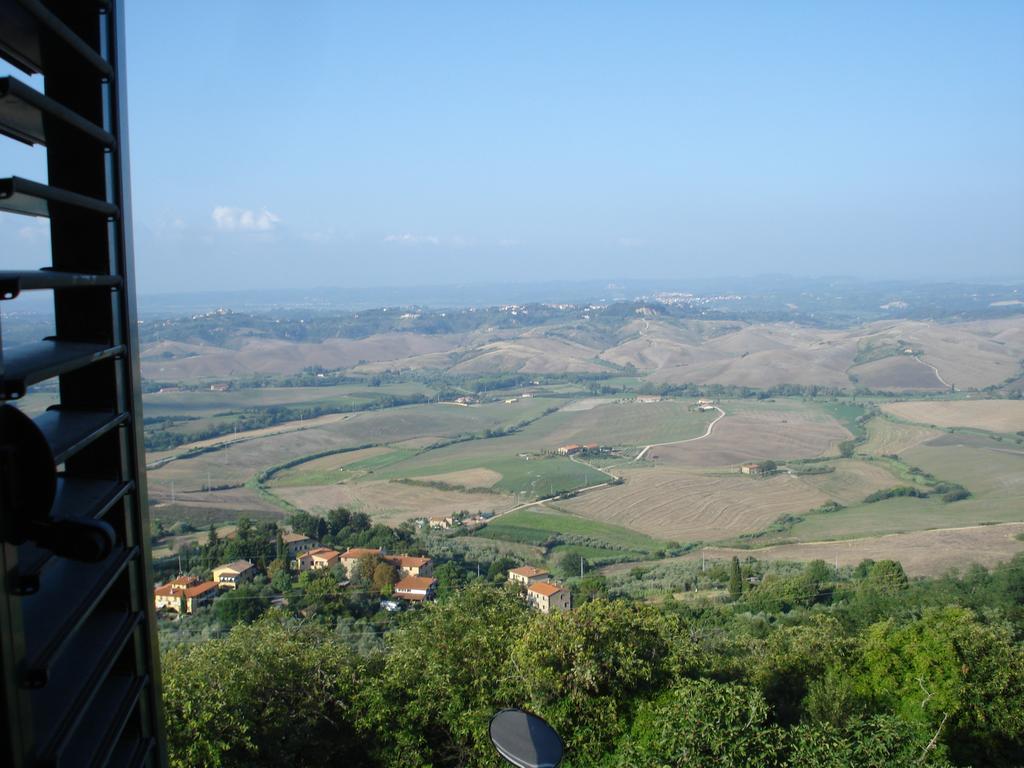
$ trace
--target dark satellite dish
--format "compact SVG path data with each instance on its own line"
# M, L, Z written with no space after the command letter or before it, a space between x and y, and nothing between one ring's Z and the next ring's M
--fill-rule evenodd
M490 739L498 752L505 760L518 768L556 768L562 760L564 748L561 738L555 730L541 718L519 709L510 708L501 710L492 717L489 728Z

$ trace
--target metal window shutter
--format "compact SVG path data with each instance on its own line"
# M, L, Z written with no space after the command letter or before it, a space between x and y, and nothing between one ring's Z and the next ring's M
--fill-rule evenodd
M43 75L43 93L16 77L0 78L0 140L45 145L48 183L14 177L0 179L0 214L48 217L53 264L44 270L0 271L0 300L14 306L25 291L43 291L52 295L56 334L33 343L5 346L0 328L0 549L1 765L15 766L165 766L167 761L160 696L142 436L141 400L133 264L123 50L123 0L0 0L0 56L25 73ZM31 385L55 381L60 403L32 419L12 405Z

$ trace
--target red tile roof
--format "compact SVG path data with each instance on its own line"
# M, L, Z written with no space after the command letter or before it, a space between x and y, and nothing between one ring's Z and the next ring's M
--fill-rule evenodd
M415 590L429 590L437 584L437 580L430 577L408 576L398 581L394 586L395 593Z
M191 587L185 590L185 594L187 598L199 597L209 592L218 590L218 584L213 581L205 581L193 587Z
M559 592L563 591L563 588L554 584L546 582L539 582L529 586L528 591L550 597Z
M387 555L382 558L387 562L399 568L421 568L431 563L431 558L426 557L403 555Z
M311 540L310 537L300 533L287 533L282 536L283 541L285 544L301 542L302 541Z
M509 571L510 574L514 574L528 578L533 578L544 575L549 575L549 571L531 566L522 566Z
M187 597L195 597L217 588L217 583L212 581L199 582L197 578L189 576L178 577L163 585L159 586L154 589L154 595L167 597L178 596L183 594Z
M381 555L382 553L381 548L350 548L340 555L344 559L357 559L368 556Z
M336 557L340 557L340 553L332 549L325 547L321 547L307 551L303 554L314 557L318 557L329 560Z

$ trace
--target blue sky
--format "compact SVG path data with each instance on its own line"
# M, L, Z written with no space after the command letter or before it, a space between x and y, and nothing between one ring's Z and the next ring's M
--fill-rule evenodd
M128 8L129 97L136 247L140 292L194 290L197 271L212 289L395 285L630 277L665 279L778 272L904 278L994 278L1024 275L1024 4L1017 2L496 2L304 2L290 5L255 0L132 2ZM0 228L3 267L45 254L45 227L4 216ZM3 147L4 167L39 179L42 151Z

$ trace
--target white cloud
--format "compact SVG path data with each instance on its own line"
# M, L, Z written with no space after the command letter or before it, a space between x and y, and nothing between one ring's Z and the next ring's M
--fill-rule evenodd
M402 234L393 234L387 235L384 239L385 242L392 242L407 245L419 245L424 244L436 246L440 244L440 238L433 235L417 235L406 233Z
M226 231L268 231L281 221L280 217L265 208L258 212L250 210L225 206L218 206L213 209L212 218L217 228Z

